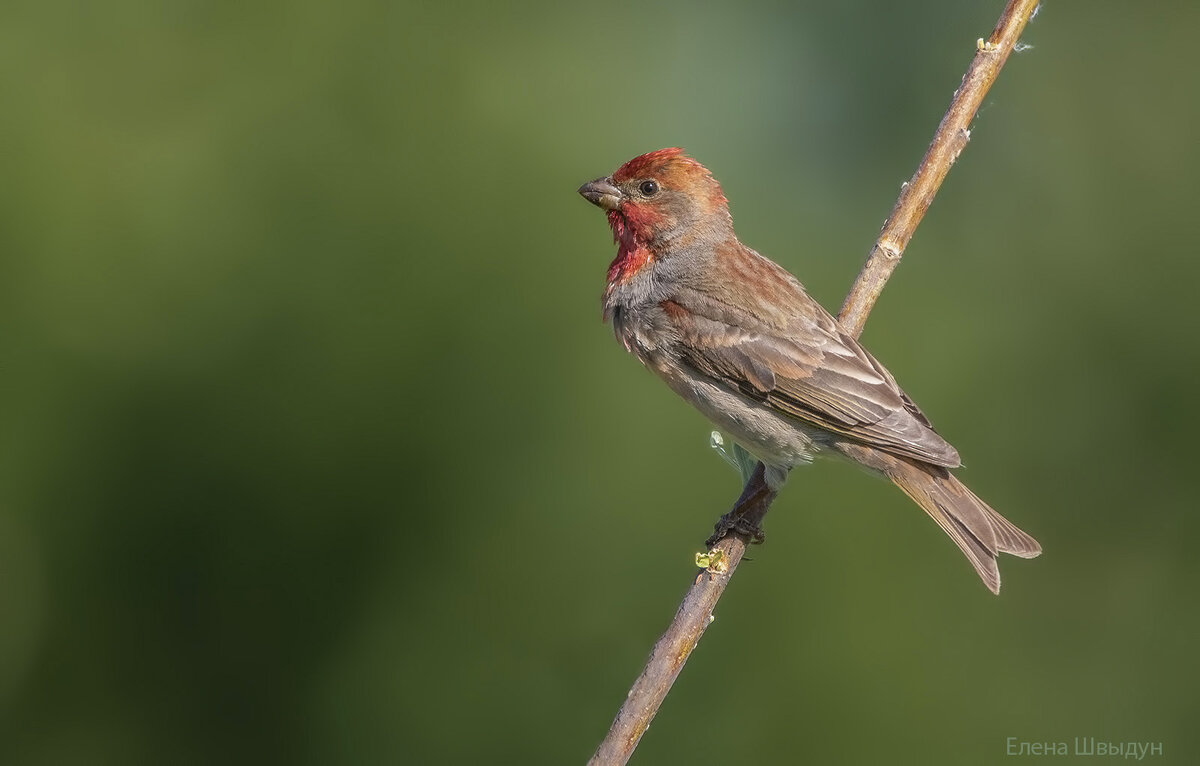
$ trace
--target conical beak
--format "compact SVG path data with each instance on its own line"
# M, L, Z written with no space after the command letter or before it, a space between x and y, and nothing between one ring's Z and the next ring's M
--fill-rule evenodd
M603 177L587 183L580 187L578 191L585 199L607 211L616 210L622 198L622 192L613 185L611 177Z

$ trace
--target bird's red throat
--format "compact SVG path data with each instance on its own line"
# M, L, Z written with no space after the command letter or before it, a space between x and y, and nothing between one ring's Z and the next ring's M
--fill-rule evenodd
M606 215L613 232L614 240L618 245L617 255L608 268L607 281L610 286L624 282L642 269L652 258L653 254L642 233L644 227L650 221L644 221L635 214L631 220L629 215L632 211L609 210Z

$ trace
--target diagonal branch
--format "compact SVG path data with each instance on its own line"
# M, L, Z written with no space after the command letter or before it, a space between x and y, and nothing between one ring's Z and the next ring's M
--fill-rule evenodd
M977 41L977 51L915 174L903 187L900 195L839 313L839 321L856 337L860 335L867 318L948 172L970 138L969 126L985 96L1016 44L1026 24L1036 11L1039 0L1009 0L991 36Z
M970 138L969 126L980 104L1037 8L1039 0L1009 0L988 40L978 40L976 53L914 176L906 183L837 317L854 337L859 336L867 318L944 179ZM607 734L589 762L590 766L621 765L628 761L693 649L713 618L713 611L750 543L749 536L734 531L719 541L703 558L704 567L698 571L669 628L657 642ZM775 496L763 480L764 466L759 462L735 505L751 528L757 528Z

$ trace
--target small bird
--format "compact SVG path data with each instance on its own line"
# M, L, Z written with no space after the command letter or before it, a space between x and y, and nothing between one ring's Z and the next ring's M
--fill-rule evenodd
M578 193L605 211L617 246L603 296L603 314L621 344L675 391L765 465L765 484L777 492L791 469L821 454L840 456L890 479L926 512L959 546L990 591L998 594L1001 581L995 558L1001 552L1029 559L1041 553L1038 542L989 507L948 471L961 465L958 452L937 433L915 403L898 386L891 374L809 295L795 276L738 241L722 187L705 167L675 147L637 156L609 175L584 184Z

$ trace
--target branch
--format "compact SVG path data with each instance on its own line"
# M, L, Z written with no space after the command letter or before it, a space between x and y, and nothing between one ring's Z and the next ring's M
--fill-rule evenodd
M839 313L839 321L855 338L860 335L868 315L882 291L948 172L970 138L969 126L985 96L1017 42L1027 22L1037 10L1038 0L1009 0L989 40L978 40L976 53L915 174L904 186L897 201Z
M969 141L969 126L978 108L1038 6L1038 0L1009 0L990 38L977 41L977 51L915 174L904 186L839 313L839 320L854 337L859 337L868 316L953 163ZM669 628L655 645L640 676L636 680L609 731L590 761L589 766L626 764L673 683L713 617L715 607L751 541L749 535L733 530L697 561L705 566L698 571ZM776 494L764 482L764 465L759 462L732 511L748 521L748 528L758 528Z

